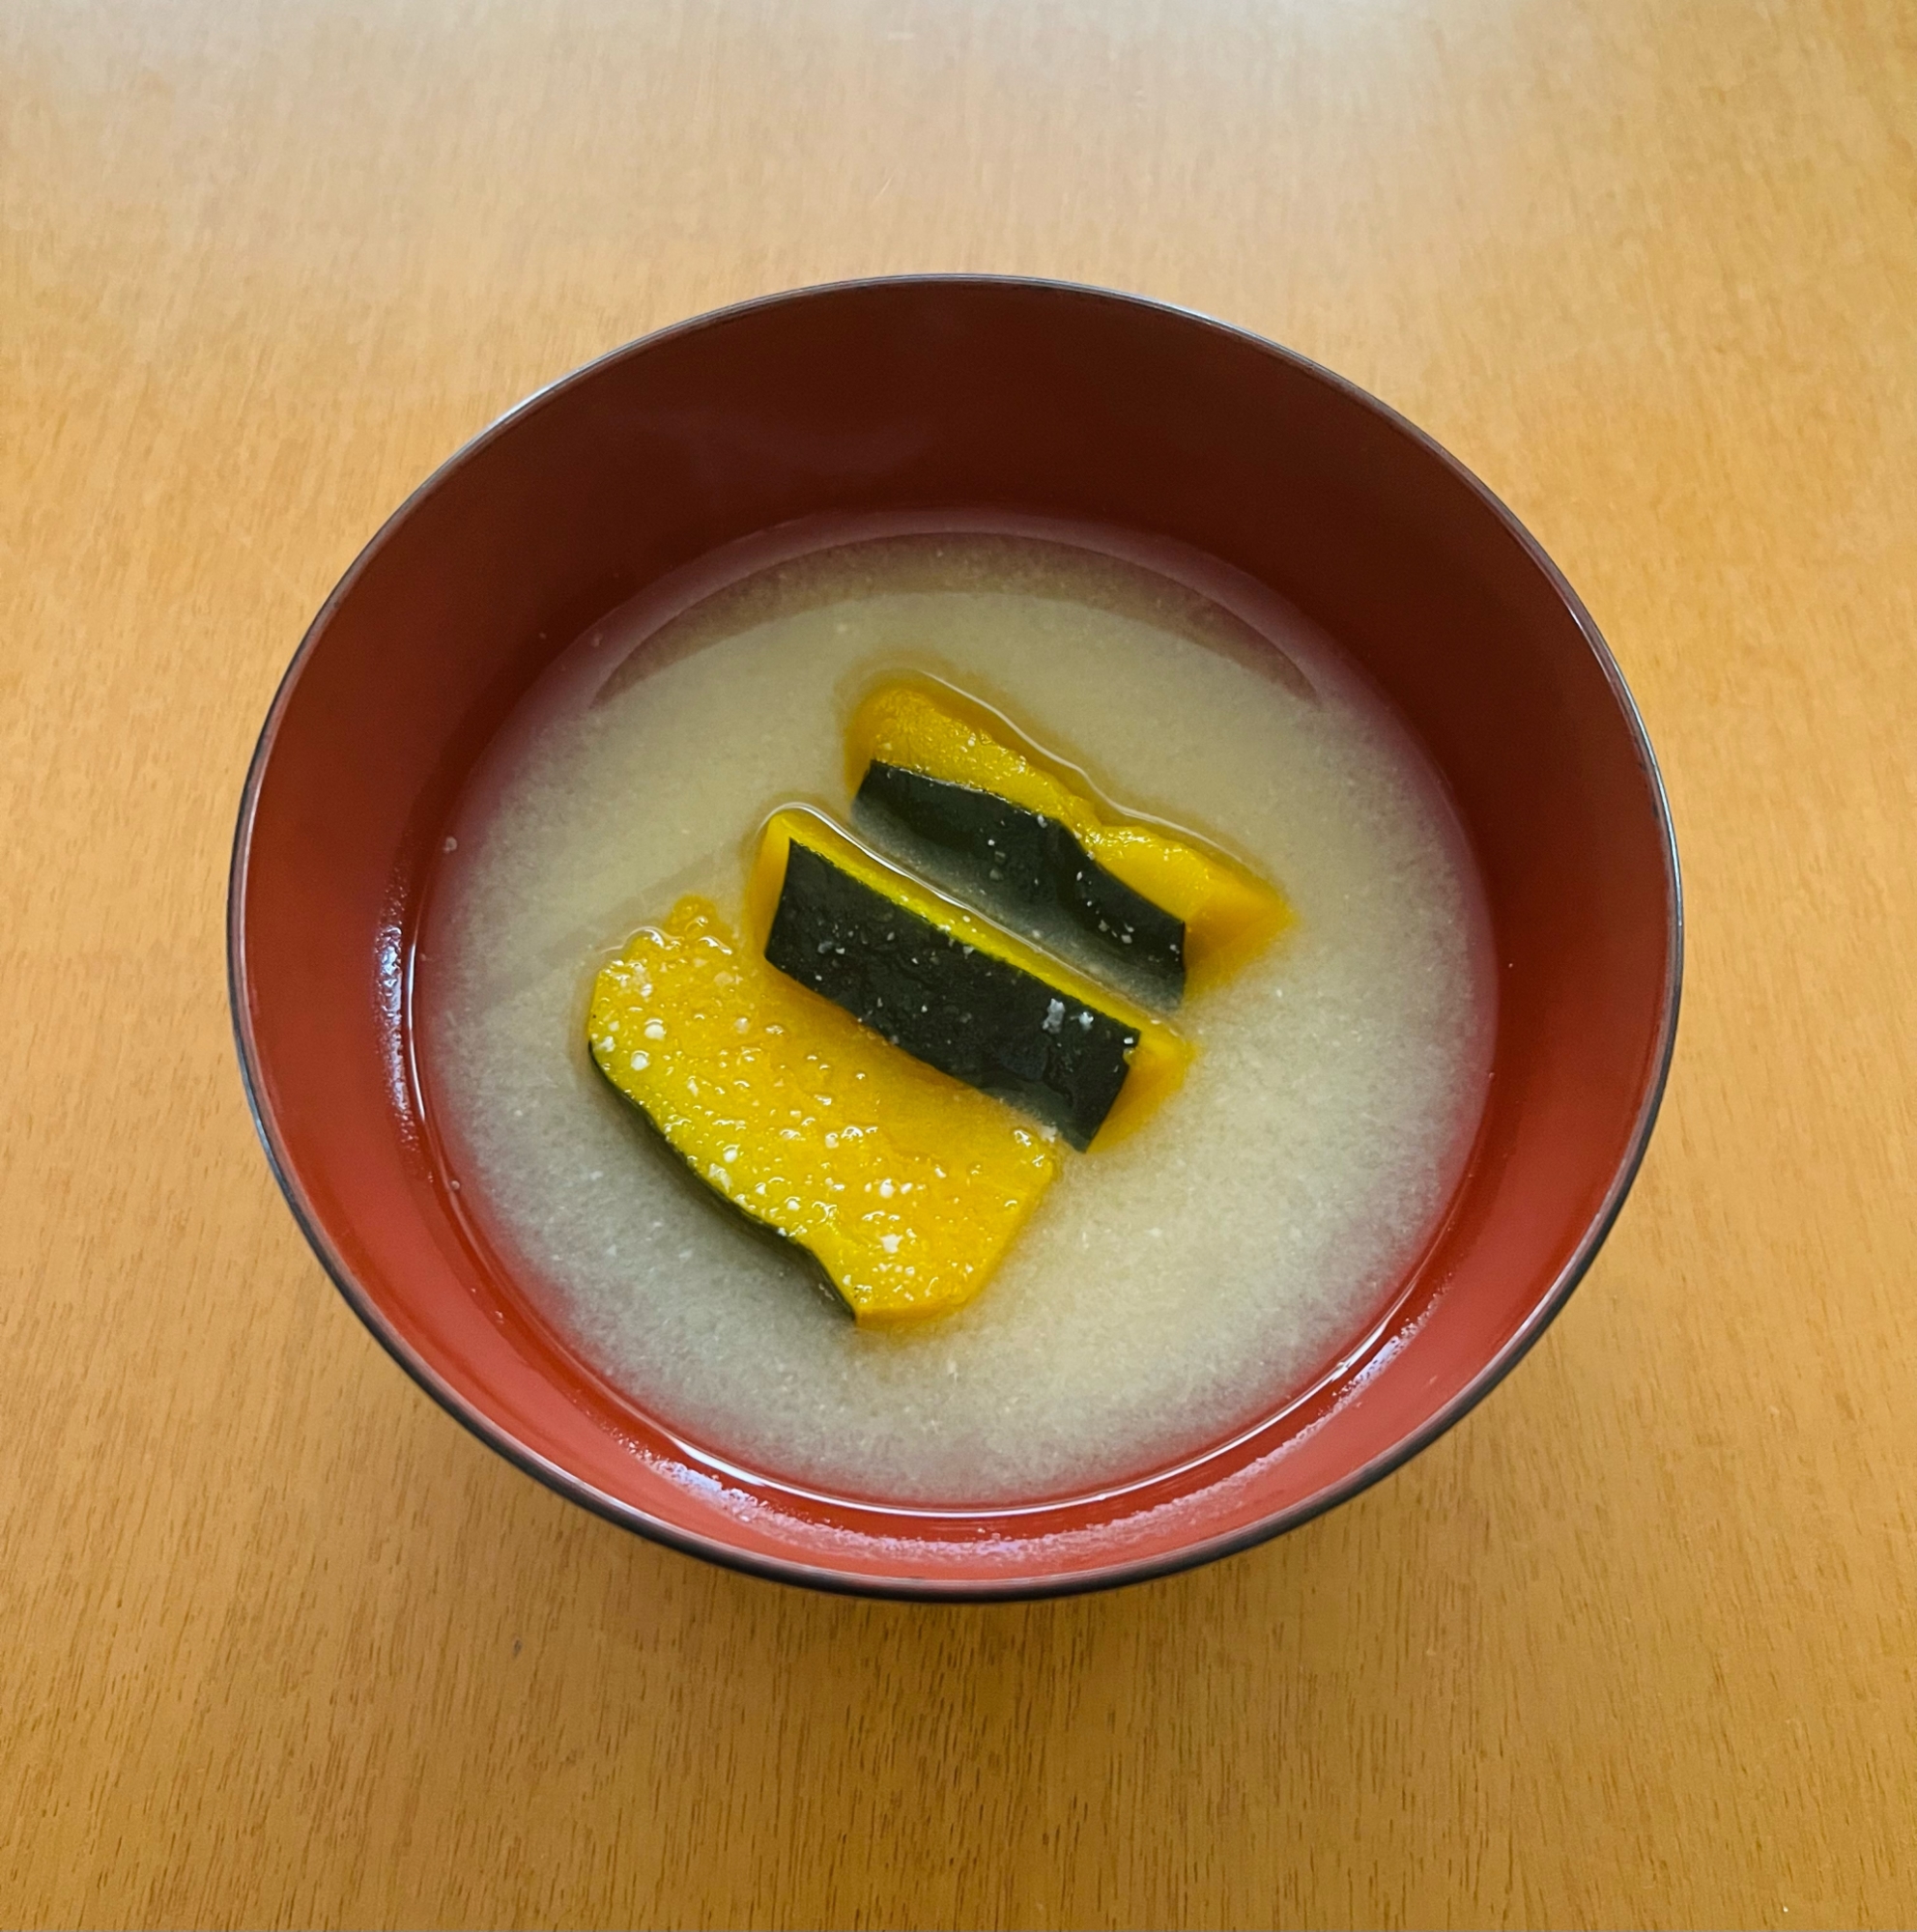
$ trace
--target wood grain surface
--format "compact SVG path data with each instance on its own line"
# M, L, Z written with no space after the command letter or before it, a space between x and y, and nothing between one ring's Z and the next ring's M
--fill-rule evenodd
M31 0L0 6L0 1919L11 1924L1888 1925L1917 1920L1917 72L1911 0ZM822 1599L711 1571L587 1518L491 1457L406 1382L326 1283L273 1190L244 1112L226 1020L220 924L231 819L259 718L308 616L378 522L427 469L525 391L654 325L782 285L927 267L1039 272L1131 288L1221 314L1322 357L1423 423L1514 505L1584 592L1640 697L1674 796L1692 915L1685 1016L1666 1115L1629 1209L1584 1289L1522 1370L1460 1428L1387 1484L1281 1543L1174 1581L1056 1605L942 1610Z

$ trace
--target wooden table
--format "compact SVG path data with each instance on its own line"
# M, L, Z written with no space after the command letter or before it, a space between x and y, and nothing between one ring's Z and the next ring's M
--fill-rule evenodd
M1917 1895L1917 10L1896 0L12 0L0 13L0 1922L36 1924L1909 1924ZM528 389L655 324L781 285L930 266L1033 271L1147 291L1267 331L1354 377L1428 427L1511 502L1583 590L1640 697L1673 790L1692 913L1686 1012L1666 1115L1630 1208L1586 1287L1518 1376L1392 1481L1287 1540L1196 1575L1091 1601L968 1611L835 1602L716 1573L586 1518L480 1449L401 1378L325 1282L272 1188L244 1113L226 1023L220 921L231 818L258 720L307 617L383 515L438 460Z

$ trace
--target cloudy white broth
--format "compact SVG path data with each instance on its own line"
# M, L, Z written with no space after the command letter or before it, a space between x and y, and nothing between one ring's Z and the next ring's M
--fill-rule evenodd
M449 830L415 958L414 1028L427 1109L465 1212L548 1319L600 1373L690 1443L768 1475L849 1495L958 1506L1041 1498L1108 1484L1196 1453L1296 1395L1368 1332L1441 1220L1469 1151L1488 1078L1493 1002L1486 923L1465 842L1441 788L1406 731L1302 619L1248 582L1204 597L1163 571L1033 535L943 534L845 543L703 594L662 624L656 596L606 620L564 651L483 756ZM1197 1051L1180 1090L1122 1144L1071 1154L980 1295L955 1315L897 1328L862 1328L821 1293L816 1266L711 1196L592 1064L585 1023L596 971L691 892L737 921L755 832L777 807L800 801L846 820L845 721L875 679L929 673L995 707L1129 810L1191 830L1280 887L1297 919L1261 955L1169 1016Z

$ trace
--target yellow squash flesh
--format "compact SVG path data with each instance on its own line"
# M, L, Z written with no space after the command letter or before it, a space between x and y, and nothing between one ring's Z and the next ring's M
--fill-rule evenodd
M885 1325L950 1313L978 1293L1056 1174L1058 1148L1014 1110L910 1058L831 1004L765 964L756 945L741 946L707 900L686 897L660 927L643 929L596 980L588 1021L589 1051L607 1079L642 1110L703 1182L735 1207L814 1254L861 1325Z

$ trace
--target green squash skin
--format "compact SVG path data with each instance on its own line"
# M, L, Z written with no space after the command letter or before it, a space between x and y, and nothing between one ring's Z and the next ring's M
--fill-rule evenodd
M985 790L874 760L868 766L853 803L854 820L871 836L900 850L941 884L962 894L1006 923L1077 955L1141 999L1168 1009L1183 1001L1186 980L1184 923L1098 865L1064 824Z
M763 953L769 964L836 1004L897 1047L1050 1125L1078 1151L1089 1147L1124 1085L1140 1036L1135 1029L1020 968L955 939L911 909L893 901L800 842L793 843Z

